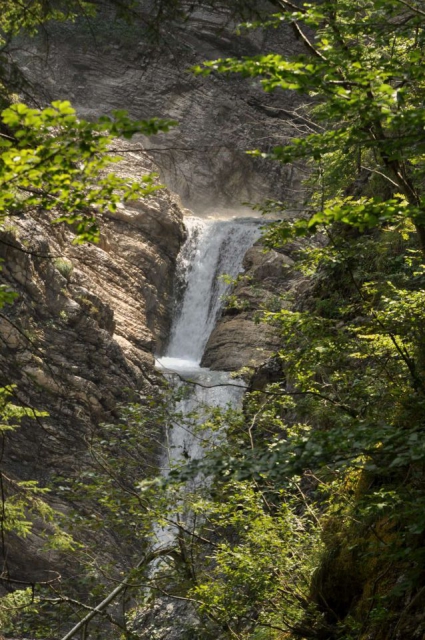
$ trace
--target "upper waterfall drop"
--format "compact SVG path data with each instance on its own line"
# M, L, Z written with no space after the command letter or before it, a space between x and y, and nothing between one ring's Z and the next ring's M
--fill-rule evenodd
M249 218L207 219L192 216L185 218L188 234L188 238L180 254L178 261L178 282L184 293L176 311L168 348L164 357L159 360L164 367L175 368L191 368L199 366L205 347L223 304L225 295L230 285L223 277L235 278L241 270L243 258L246 252L260 236L260 218Z

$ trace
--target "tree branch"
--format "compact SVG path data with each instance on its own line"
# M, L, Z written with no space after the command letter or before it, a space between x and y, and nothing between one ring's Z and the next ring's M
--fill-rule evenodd
M108 605L124 590L130 585L131 574L130 572L115 589L95 607L66 634L60 640L71 640L79 630L85 626L97 615L101 614ZM134 568L133 571L147 565L159 556L166 555L171 551L168 549L153 551L147 554L140 560Z

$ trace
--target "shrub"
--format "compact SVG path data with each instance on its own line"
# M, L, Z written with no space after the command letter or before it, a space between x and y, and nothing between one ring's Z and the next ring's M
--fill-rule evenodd
M73 270L73 265L70 261L63 258L57 258L54 263L55 267L59 272L62 276L69 280L70 277Z

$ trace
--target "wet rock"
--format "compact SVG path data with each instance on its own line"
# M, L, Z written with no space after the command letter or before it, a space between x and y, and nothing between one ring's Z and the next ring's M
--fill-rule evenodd
M295 263L293 257L276 251L266 251L260 242L248 251L243 262L244 271L240 276L229 296L230 302L224 309L222 315L209 338L201 365L217 370L236 371L244 367L256 368L266 362L279 347L281 342L278 328L261 320L265 311L277 311L288 307L288 302L284 297L295 287L299 287L303 276L293 268Z

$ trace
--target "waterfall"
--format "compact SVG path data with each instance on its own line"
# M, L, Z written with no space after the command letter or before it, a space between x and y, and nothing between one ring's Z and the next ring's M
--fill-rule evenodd
M164 368L177 369L186 367L193 368L199 365L207 342L223 304L223 299L231 284L222 276L236 277L240 271L244 255L260 235L259 219L254 218L208 219L189 217L185 220L188 231L188 238L179 256L177 274L178 289L184 289L184 294L176 311L167 352L159 362Z
M202 415L210 407L240 406L245 387L242 383L231 378L229 372L215 371L199 367L206 344L224 303L224 297L232 284L223 275L235 278L241 270L243 258L246 252L261 235L259 218L204 219L196 217L186 217L188 236L179 256L176 277L177 301L168 349L163 357L157 359L157 365L176 387L190 381L190 391L178 404L176 411L184 417L199 412L199 423L203 422ZM183 420L168 427L165 451L161 461L162 470L165 476L171 466L190 459L199 459L203 454L211 434L196 435ZM174 538L173 528L155 528L156 545L166 545Z

